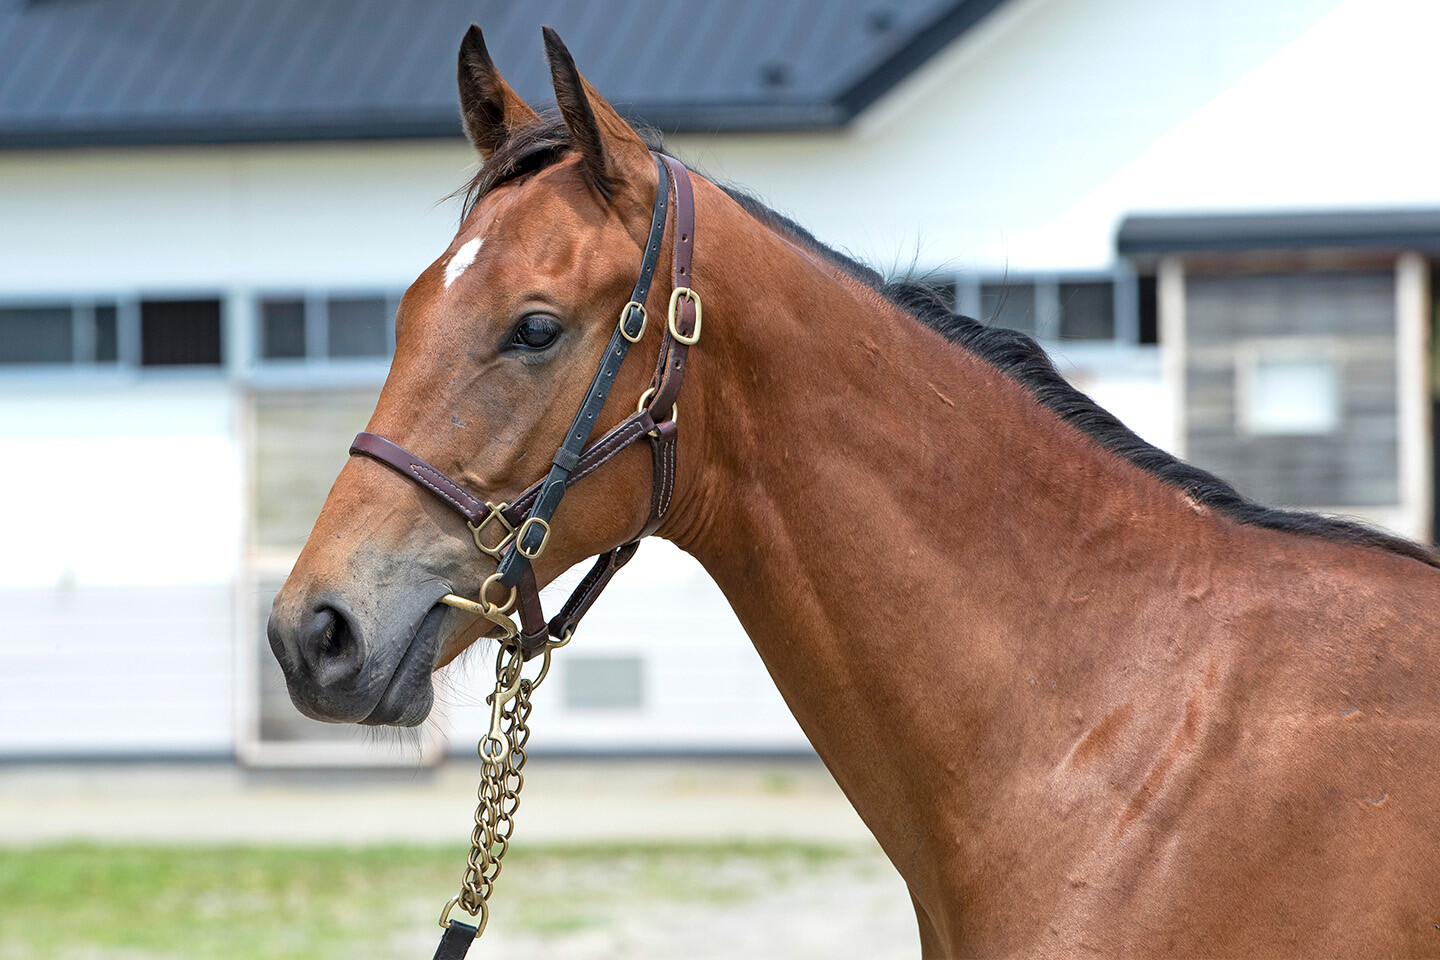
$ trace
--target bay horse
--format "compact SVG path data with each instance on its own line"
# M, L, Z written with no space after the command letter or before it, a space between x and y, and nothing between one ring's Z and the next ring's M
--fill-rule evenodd
M1144 442L1063 380L1031 339L953 315L910 282L889 283L748 197L694 176L695 286L705 297L704 339L690 353L670 507L657 531L697 558L723 590L805 733L910 888L925 956L1440 956L1440 663L1436 657L1440 561L1426 548L1344 521L1267 508ZM483 161L454 241L403 296L393 365L367 430L408 448L470 489L509 499L547 472L634 281L655 197L667 188L647 142L579 74L558 36L545 33L559 114L538 115L503 81L473 26L460 48L459 92L465 129ZM438 601L446 594L475 595L494 571L447 505L374 458L355 456L342 470L269 619L269 638L299 709L322 720L416 725L429 713L432 676L493 624ZM630 446L573 488L553 515L553 538L532 566L539 584L643 531L651 505L652 459ZM621 422L647 385L661 345L658 333L638 339L594 428L597 435ZM667 286L663 258L649 312L662 317Z

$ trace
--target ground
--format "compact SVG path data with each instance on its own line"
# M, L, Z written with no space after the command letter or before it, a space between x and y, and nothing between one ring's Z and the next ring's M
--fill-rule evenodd
M473 791L471 763L451 763L439 772L249 774L227 765L43 767L0 767L0 960L211 958L408 958L429 956L439 935L435 917L461 875ZM552 958L915 957L919 946L905 888L825 772L815 761L553 761L531 759L514 844L497 887L492 923L475 955Z

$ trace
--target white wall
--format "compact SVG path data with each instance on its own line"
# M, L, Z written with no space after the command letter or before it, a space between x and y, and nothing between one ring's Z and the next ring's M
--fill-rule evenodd
M312 286L406 287L446 247L456 227L457 207L441 202L472 170L474 151L459 142L447 142L0 152L0 295L71 294L196 288L223 291L256 287L304 288Z
M241 554L242 496L231 387L215 379L164 378L141 383L78 381L71 385L13 375L0 382L0 755L167 753L228 753L233 747L234 585Z
M738 181L830 242L882 267L907 264L980 273L1109 269L1119 218L1135 211L1440 205L1440 180L1433 173L1440 129L1428 120L1440 64L1431 49L1440 29L1440 5L1410 0L1012 0L838 134L675 136L671 144L712 176ZM233 381L224 376L30 377L0 376L0 752L226 751L234 747L235 584L241 582L244 500ZM252 291L404 287L447 246L457 209L442 200L470 174L475 157L463 142L0 152L0 299L206 290L226 296L231 356L246 345L240 326ZM645 547L636 567L672 567L684 605L634 620L641 571L622 576L575 642L587 651L646 649L650 702L637 715L566 712L553 692L537 700L537 725L554 746L631 744L655 747L799 744L799 733L721 601L690 562L662 544ZM1109 357L1072 351L1069 372L1158 444L1173 442L1155 357ZM463 741L479 733L487 665L474 661L450 722Z
M612 583L586 617L571 644L554 655L552 671L535 698L533 747L539 751L612 751L621 747L662 751L807 750L808 743L718 588L693 559L668 542L651 538ZM639 709L575 709L567 706L563 693L568 662L577 656L637 656L643 658L642 704ZM443 680L444 698L452 706L445 723L458 749L469 749L488 727L489 714L482 697L493 688L493 655L479 645ZM544 591L546 610L556 610L589 566L587 562Z
M879 265L918 263L984 272L1104 269L1114 260L1114 232L1124 214L1150 210L1251 209L1440 204L1440 179L1432 175L1440 131L1428 119L1440 72L1432 44L1440 24L1440 5L1420 0L1011 0L865 113L849 130L834 134L674 137L671 142L708 172L747 185L829 241Z

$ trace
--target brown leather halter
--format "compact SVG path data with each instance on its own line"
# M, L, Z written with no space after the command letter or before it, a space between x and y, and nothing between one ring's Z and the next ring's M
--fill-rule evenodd
M499 570L484 581L478 602L450 594L441 601L484 616L506 629L508 637L518 637L526 661L544 651L552 639L564 644L616 572L630 560L642 539L657 530L670 506L675 479L676 401L682 385L689 347L700 339L702 316L700 297L691 289L694 236L694 192L686 166L670 157L654 153L659 181L641 270L630 299L620 311L619 320L585 398L547 474L510 503L494 503L477 496L416 455L375 434L360 432L348 452L373 457L423 486L465 519L478 550L499 561ZM550 521L566 490L644 436L651 440L653 478L650 511L644 526L634 537L600 556L555 617L546 623L532 565L550 541ZM667 222L667 200L672 185L675 195L672 291L668 301L667 320L652 386L640 397L639 409L594 443L584 448L630 346L642 338L649 318L645 305ZM494 583L509 591L503 603L496 604L487 598ZM490 524L499 523L504 534L493 545L486 542ZM518 603L521 623L518 629L507 615Z

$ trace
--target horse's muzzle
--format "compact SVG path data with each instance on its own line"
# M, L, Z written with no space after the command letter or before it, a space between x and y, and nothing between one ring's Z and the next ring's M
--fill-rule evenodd
M291 701L305 715L320 721L412 726L424 721L433 703L431 675L438 659L442 625L449 610L427 594L413 596L376 618L365 618L341 597L327 592L315 598L295 598L284 591L277 598L266 629L270 646L283 671Z

